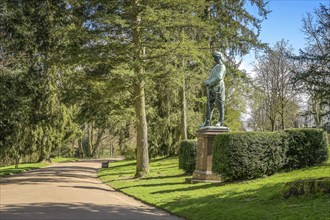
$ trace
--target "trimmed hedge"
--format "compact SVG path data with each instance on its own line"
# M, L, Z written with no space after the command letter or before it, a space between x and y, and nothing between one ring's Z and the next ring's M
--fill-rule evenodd
M287 170L299 169L300 168L307 167L322 163L328 160L328 142L327 133L320 129L311 128L305 129L295 129L285 130L288 140L288 150L286 154L288 160L286 164L283 168Z
M270 175L280 170L282 166L286 163L286 158L282 156L285 155L286 147L282 145L285 142L283 133L276 132L272 133L242 132L237 133L227 133L216 136L213 147L213 157L212 170L213 172L221 175L222 179L231 181L235 180L250 179L257 178L266 175Z
M281 170L291 170L323 163L327 161L328 155L328 150L327 148L328 142L326 134L322 129L297 129L293 130L288 130L280 132L269 132L265 133L259 132L250 132L228 133L220 134L214 139L213 150L212 172L222 175L222 179L230 181L237 180L252 179L275 173Z
M197 141L195 140L184 140L186 141L182 141L179 145L179 168L184 170L187 174L192 174L195 169L196 165L196 147Z

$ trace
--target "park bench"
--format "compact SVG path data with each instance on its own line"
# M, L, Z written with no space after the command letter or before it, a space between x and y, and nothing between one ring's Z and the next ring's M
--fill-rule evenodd
M103 161L102 164L102 168L108 168L110 161Z

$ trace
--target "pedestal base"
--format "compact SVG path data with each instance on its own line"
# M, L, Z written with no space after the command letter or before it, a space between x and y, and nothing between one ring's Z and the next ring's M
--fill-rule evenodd
M221 182L221 176L213 174L212 171L213 141L215 136L225 132L229 132L229 129L226 127L220 127L206 126L208 127L203 127L198 130L196 135L198 139L197 144L196 168L193 174L193 178L190 180L186 180L187 182L191 182L195 183L200 182Z

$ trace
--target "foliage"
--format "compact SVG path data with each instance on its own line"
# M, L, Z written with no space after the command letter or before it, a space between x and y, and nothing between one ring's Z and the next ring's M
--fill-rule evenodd
M196 220L201 219L269 219L327 219L329 215L329 205L330 200L329 196L306 196L298 198L290 198L284 201L282 191L286 182L302 179L314 179L329 176L329 167L330 161L326 164L285 173L280 173L267 177L254 180L234 183L226 183L214 184L210 183L188 184L185 181L186 175L177 166L178 162L178 158L169 158L165 159L150 161L150 173L149 177L137 180L132 178L135 172L135 161L124 161L112 163L110 168L100 170L98 175L103 182L118 190L141 200L147 203L161 208L186 219Z
M0 95L0 128L1 132L0 137L0 152L1 150L0 158L3 163L9 163L14 161L17 165L22 155L30 153L31 149L25 144L29 134L29 126L30 120L29 116L31 113L31 99L25 93L27 86L26 82L22 76L22 71L17 70L10 73L4 72L0 73L0 90L3 91Z
M220 174L225 181L229 181L246 179L251 179L273 174L281 170L289 170L312 166L324 163L328 157L328 153L327 149L328 143L326 132L320 129L293 129L282 132L267 132L230 133L218 135L215 139L214 144L212 167L213 172Z
M69 11L66 7L66 2L60 0L51 2L27 1L4 1L1 5L1 60L1 85L8 92L1 97L3 117L1 123L5 136L5 141L1 143L1 148L7 158L14 158L17 166L22 156L38 152L40 161L49 157L52 151L59 148L65 142L74 137L78 127L72 120L72 109L61 102L60 92L63 79L61 66L59 61L62 57L65 38L63 28L70 24ZM5 100L11 99L16 100L11 104ZM16 115L16 118L10 117Z
M291 82L293 77L293 73L292 71L296 69L295 63L287 56L292 54L293 48L286 41L282 40L275 44L273 48L269 49L262 55L258 57L254 65L255 76L253 80L253 94L251 98L252 106L252 119L254 126L259 130L268 130L273 131L286 128L287 127L294 127L295 123L294 123L298 116L297 91Z
M330 55L330 39L329 35L330 27L330 17L329 19L330 8L325 5L321 4L319 8L314 10L314 16L309 12L303 19L303 26L302 30L306 36L307 42L307 46L305 51L300 50L300 56L294 57L293 58L300 61L301 67L300 71L296 71L296 77L295 75L296 84L303 83L312 92L320 96L329 97L330 89L329 69Z
M294 75L292 82L297 90L304 92L308 95L309 99L308 106L309 104L308 114L312 114L314 117L315 123L318 128L322 127L323 123L322 119L330 114L330 65L330 38L329 34L330 30L330 18L329 16L330 10L329 6L323 5L321 4L319 8L315 10L313 14L309 13L303 17L303 25L302 30L305 35L306 42L306 46L305 50L300 50L299 56L292 56L290 57L299 64L300 68L294 71Z
M229 66L229 68L227 68L227 72L225 80L226 90L225 114L225 126L229 127L233 131L237 131L241 130L242 123L240 119L243 113L246 112L248 96L250 93L249 83L251 82L251 78L247 74L246 72L238 70L235 68Z
M285 154L287 149L285 143L283 143L284 137L282 133L274 132L276 133L266 133L250 132L246 133L239 132L241 133L231 133L218 135L215 139L213 148L212 171L215 173L220 174L222 179L225 181L230 180L228 181L247 179L252 179L273 174L279 171L286 162Z
M312 166L326 162L328 158L328 142L327 133L321 129L292 129L284 131L287 133L288 143L288 150L286 156L288 160L283 169L300 169L300 168Z
M268 15L265 0L236 1L228 0L218 2L201 0L167 1L144 0L134 1L96 1L58 0L41 2L36 0L26 1L21 0L17 1L3 0L1 6L0 66L1 72L11 75L1 78L2 88L7 92L1 95L1 110L0 125L7 143L1 143L1 153L6 159L19 161L22 157L37 153L40 161L59 151L62 146L69 144L75 144L81 157L97 157L103 142L110 141L112 146L118 146L118 151L125 152L135 144L137 149L137 176L142 176L148 173L148 157L165 156L170 155L181 140L193 137L202 119L205 103L205 92L201 82L205 79L212 63L211 53L215 50L220 50L226 55L226 65L231 77L226 79L228 83L227 125L238 131L240 113L244 107L243 97L235 94L244 94L244 74L237 71L239 63L236 59L248 53L251 48L264 46L258 39L261 21ZM256 16L250 14L244 7L251 3L260 13ZM15 96L14 103L7 102Z
M184 170L187 174L192 174L195 169L196 165L196 144L197 144L196 140L185 140L179 143L179 151L178 155L179 159L179 168Z

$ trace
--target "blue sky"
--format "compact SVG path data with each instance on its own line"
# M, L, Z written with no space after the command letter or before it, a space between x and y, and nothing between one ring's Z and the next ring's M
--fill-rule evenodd
M268 9L273 11L268 15L268 19L263 21L260 35L260 39L264 42L272 46L278 41L282 39L288 40L289 42L295 50L297 52L305 47L305 43L304 34L300 30L302 27L302 17L308 12L313 13L314 9L319 7L320 3L321 4L328 6L330 5L330 0L270 0L267 9ZM254 61L253 53L245 57L242 67L246 69L250 72L251 68L250 62ZM253 13L257 13L256 8L248 8Z

